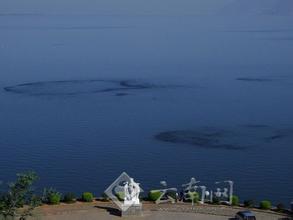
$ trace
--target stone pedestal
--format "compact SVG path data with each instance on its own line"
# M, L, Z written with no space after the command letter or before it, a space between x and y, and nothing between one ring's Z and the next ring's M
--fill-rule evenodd
M121 215L122 217L129 216L142 216L142 204L135 204L137 205L125 206L125 204L122 208Z

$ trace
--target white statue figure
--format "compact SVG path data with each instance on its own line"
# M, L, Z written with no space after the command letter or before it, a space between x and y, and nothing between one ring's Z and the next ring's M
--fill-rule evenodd
M229 197L228 194L228 188L224 188L222 194L223 197L228 198Z
M130 194L128 189L129 185L127 181L124 186L124 201L129 201L130 199Z
M222 193L220 188L215 189L218 191L215 192L215 196L219 198L222 196Z
M139 198L140 190L139 183L134 182L133 178L130 178L130 182L126 182L124 186L124 205L139 205L140 203Z

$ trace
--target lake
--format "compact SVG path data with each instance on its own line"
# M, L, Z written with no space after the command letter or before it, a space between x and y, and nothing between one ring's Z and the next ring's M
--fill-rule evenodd
M266 199L287 204L292 200L293 164L293 106L292 102L293 92L293 32L290 16L263 16L231 18L224 16L184 15L148 15L120 14L109 15L83 14L76 15L64 14L7 14L0 16L0 142L1 158L0 162L1 180L6 181L12 180L19 171L34 170L39 176L38 189L51 186L62 192L74 191L78 194L84 191L91 191L99 195L124 171L137 180L145 190L160 187L159 182L165 179L170 187L179 187L194 177L207 187L215 187L214 182L229 179L234 180L236 193L242 199Z

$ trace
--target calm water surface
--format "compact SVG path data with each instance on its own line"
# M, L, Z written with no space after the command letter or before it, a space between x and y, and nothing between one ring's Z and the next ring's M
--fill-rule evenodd
M40 175L39 188L52 186L63 192L72 191L79 193L83 191L92 191L98 195L124 170L141 183L144 189L157 188L161 180L166 180L170 186L179 186L194 176L208 186L213 186L214 181L234 179L237 193L243 199L270 199L277 202L287 203L292 200L293 164L293 104L293 62L293 30L288 17L271 17L241 18L234 20L223 17L185 16L139 16L55 15L30 14L26 15L6 15L0 17L0 150L1 154L0 167L1 179L5 182L14 178L15 173L30 169L35 170ZM214 142L221 143L220 147L199 146L181 141L175 143L162 141L155 138L157 134L170 131L193 132L199 135L210 129L221 133ZM133 83L125 87L121 81ZM221 147L233 145L236 149Z

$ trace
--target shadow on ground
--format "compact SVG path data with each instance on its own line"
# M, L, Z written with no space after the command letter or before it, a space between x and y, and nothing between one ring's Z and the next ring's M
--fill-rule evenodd
M112 207L104 206L95 206L95 208L106 210L110 215L119 216L121 216L121 211L118 209Z

